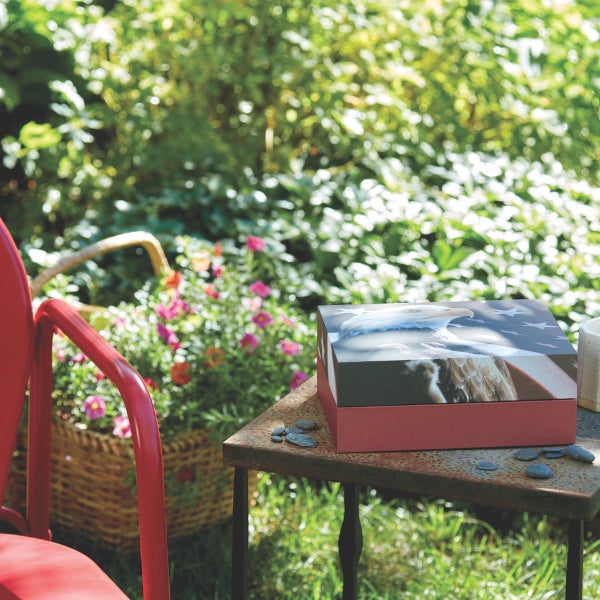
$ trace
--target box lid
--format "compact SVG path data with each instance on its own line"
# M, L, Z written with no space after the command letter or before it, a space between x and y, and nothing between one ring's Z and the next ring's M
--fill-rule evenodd
M577 353L546 306L538 300L496 300L469 302L437 302L417 304L397 304L329 305L318 307L318 352L338 406L362 406L528 400L576 397L576 371Z

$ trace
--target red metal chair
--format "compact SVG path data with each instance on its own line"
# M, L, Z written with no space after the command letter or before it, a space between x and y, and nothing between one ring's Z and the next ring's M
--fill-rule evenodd
M0 499L4 495L27 387L29 381L27 508L25 517L6 507L0 508L0 519L9 523L23 534L0 534L0 600L35 599L82 600L127 598L124 594L94 562L79 552L51 541L49 523L50 439L52 370L51 363L51 342L55 329L59 329L77 345L117 387L123 396L131 425L135 462L139 515L142 576L145 600L169 600L169 584L162 451L155 412L145 384L134 368L80 317L77 312L60 300L48 300L41 304L34 318L27 278L17 249L3 222L0 221Z

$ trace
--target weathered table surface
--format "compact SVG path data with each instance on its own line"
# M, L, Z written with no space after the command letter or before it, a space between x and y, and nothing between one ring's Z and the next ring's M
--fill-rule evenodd
M462 500L494 507L554 515L568 520L568 550L565 599L582 600L584 521L592 519L600 509L600 414L580 408L577 415L577 443L597 456L591 465L568 458L548 459L541 453L535 462L547 464L555 474L550 479L538 480L528 477L524 471L530 463L517 460L514 456L516 448L399 452L338 453L317 394L316 377L313 377L223 443L224 464L235 467L232 573L232 599L241 600L247 598L248 506L248 469L341 482L344 486L344 517L339 539L340 557L344 579L343 600L356 600L358 593L357 569L362 546L362 536L358 508L358 487L364 485L397 492L453 500ZM313 419L319 428L310 434L317 440L317 448L302 448L287 442L273 443L270 433L278 426L293 426L298 419ZM499 467L497 471L483 471L476 466L479 461L490 461Z
M223 444L224 462L232 466L347 483L355 483L407 493L457 500L465 500L493 506L555 515L570 519L590 520L600 511L600 414L578 407L577 424L577 443L595 454L597 458L593 464L584 464L568 458L548 459L542 454L534 461L548 464L555 474L548 480L534 480L524 474L529 463L514 459L515 448L400 452L338 453L317 395L316 378L312 378L266 411ZM289 443L273 443L270 438L271 431L279 425L291 426L301 418L309 418L318 422L318 429L311 433L318 443L317 448L301 448ZM482 471L475 466L481 460L493 462L500 468L496 471Z

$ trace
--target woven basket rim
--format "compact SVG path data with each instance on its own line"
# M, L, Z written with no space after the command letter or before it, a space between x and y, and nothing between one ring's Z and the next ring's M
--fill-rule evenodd
M123 449L132 449L132 438L121 438L110 433L93 430L75 423L55 413L52 423L53 429L60 435L74 437L85 446L112 448L112 453L122 453ZM166 438L161 434L161 442L164 454L196 447L201 444L206 444L209 440L213 443L221 443L212 437L210 428L201 427L190 431L178 433L172 437Z

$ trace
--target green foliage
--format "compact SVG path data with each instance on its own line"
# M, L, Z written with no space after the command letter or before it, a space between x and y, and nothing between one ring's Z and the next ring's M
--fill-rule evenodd
M79 154L85 145L93 140L88 131L97 125L89 116L85 106L94 96L86 87L85 79L77 72L75 52L77 34L80 39L89 33L89 13L82 4L71 0L44 3L34 0L0 0L0 179L0 216L10 223L17 238L46 234L52 222L58 232L67 224L80 217L86 205L81 198L71 195L70 204L58 202L63 190L62 181L66 175L62 169L64 156Z
M126 0L101 6L64 0L53 4L52 21L45 6L32 0L9 0L9 22L21 22L55 48L77 57L73 77L63 74L55 81L74 82L78 97L62 86L52 104L45 100L47 116L36 121L60 132L61 142L48 148L27 148L15 133L2 134L8 159L29 173L17 191L8 186L2 215L13 220L18 239L44 233L68 246L73 243L72 225L79 224L89 237L140 225L157 233L172 227L218 239L252 223L269 221L281 207L270 193L257 198L255 190L269 186L270 177L296 173L310 178L323 168L358 180L374 176L385 186L388 161L399 161L403 169L422 179L438 157L474 152L549 163L556 159L564 169L593 180L598 172L598 84L600 71L597 16L585 3L550 5L540 0L475 3L459 0L426 3L317 0L307 5L299 0L199 2L191 1ZM302 192L290 198L303 227L312 228L317 220L314 200ZM51 32L44 23L56 24Z

